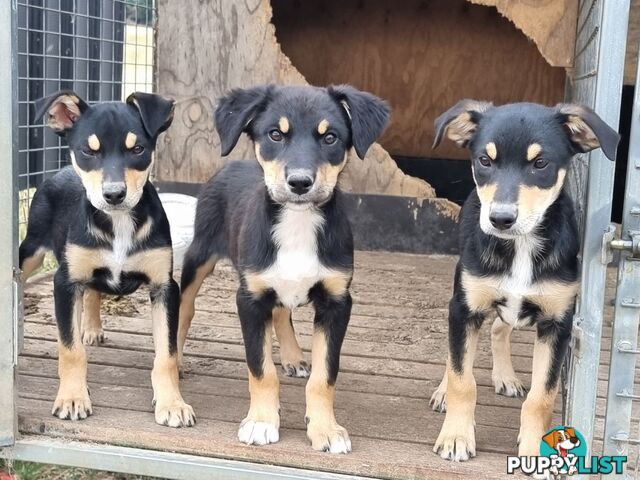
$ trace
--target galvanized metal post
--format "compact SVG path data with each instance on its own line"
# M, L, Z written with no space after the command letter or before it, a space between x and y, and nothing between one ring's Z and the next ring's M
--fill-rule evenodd
M579 430L583 434L591 453L593 444L598 371L600 357L604 296L607 264L602 261L603 237L610 225L611 203L613 191L614 165L598 149L590 154L582 255L582 281L574 330L575 340L572 361L572 370L567 417L567 423ZM618 127L630 1L626 0L609 0L605 2L585 2L585 6L595 18L594 37L589 37L585 42L598 41L596 71L580 72L584 77L593 77L593 108L613 129ZM579 33L588 34L583 25L578 25Z
M615 308L615 320L613 329L604 440L604 455L627 455L631 438L631 421L633 401L640 400L637 391L634 396L634 382L637 351L640 308L640 252L635 250L640 240L640 69L637 70L631 131L622 228L622 241L618 241L616 246L622 248L618 274L618 281Z
M0 2L0 53L0 97L0 161L2 168L0 179L0 359L0 445L10 445L14 443L17 429L16 392L16 382L17 346L18 334L16 308L17 304L17 286L15 279L17 232L17 206L18 196L15 178L17 159L17 100L16 92L17 82L16 44L17 40L15 24L17 12L17 2L13 0Z

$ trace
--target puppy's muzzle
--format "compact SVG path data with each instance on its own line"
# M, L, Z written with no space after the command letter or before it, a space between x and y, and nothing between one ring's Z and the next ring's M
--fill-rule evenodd
M127 191L126 184L123 182L110 182L108 183L104 183L102 187L102 193L105 200L109 205L115 206L119 205L123 202L126 197Z
M303 195L309 192L312 187L314 183L314 178L309 172L297 170L296 171L288 172L287 175L286 180L289 191L297 195Z
M518 216L518 212L515 205L505 204L492 205L489 215L489 219L493 227L502 231L507 230L515 224Z

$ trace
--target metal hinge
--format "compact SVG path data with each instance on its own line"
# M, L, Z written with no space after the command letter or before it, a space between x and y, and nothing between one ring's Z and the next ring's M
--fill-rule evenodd
M629 259L640 260L640 232L636 231L627 231L629 239L617 239L615 236L615 225L610 224L605 232L603 236L601 257L602 263L607 264L613 260L613 250L625 251L631 253Z

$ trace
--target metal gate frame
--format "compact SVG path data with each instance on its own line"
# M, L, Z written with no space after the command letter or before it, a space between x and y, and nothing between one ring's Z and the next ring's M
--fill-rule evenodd
M0 151L6 152L0 177L0 206L12 214L0 216L0 447L0 457L186 480L212 479L253 480L271 479L340 480L363 478L358 477L267 465L115 446L70 442L41 437L17 438L16 378L19 331L18 325L19 309L17 273L17 152L16 139L17 99L16 30L17 0L0 1L0 52L12 52L0 57ZM572 371L569 398L568 422L580 430L591 445L593 437L596 393L594 383L598 372L606 264L601 259L603 240L610 231L609 223L613 185L613 165L599 152L593 152L590 157L583 243L583 265L580 301L576 316L575 340L572 351ZM629 9L629 0L580 0L581 7L597 15L598 57L596 70L581 72L585 79L593 77L594 86L593 97L587 101L606 122L615 127L618 122L624 55ZM625 227L638 229L638 193L625 204ZM640 127L634 116L635 141L631 145L635 166L640 167ZM612 415L607 422L608 433L625 430ZM634 309L624 304L624 288L615 302L617 307ZM617 395L612 381L613 401L630 401ZM612 349L612 357L629 355L625 351ZM637 182L638 171L630 167L630 177ZM637 279L638 263L632 264L626 255L626 265L634 265ZM621 439L612 438L616 453ZM634 334L630 348L635 350L637 338ZM636 89L636 107L638 103L638 89ZM634 325L628 322L627 327L633 329Z
M604 298L608 258L603 252L603 244L612 237L614 231L610 223L615 165L598 149L588 155L588 176L582 245L582 262L581 287L574 322L570 363L570 372L565 423L574 427L584 436L589 452L593 452L598 374L604 311ZM619 119L630 4L630 0L580 0L578 16L574 86L568 95L570 101L578 101L592 107L604 121L617 130ZM580 192L574 192L574 199L581 200ZM587 477L579 475L572 478L582 479Z
M610 247L621 251L615 305L615 319L613 328L604 437L604 455L628 455L629 447L640 445L640 438L633 438L631 424L633 402L640 400L640 395L634 391L634 381L638 348L638 331L640 316L640 84L640 67L636 75L625 194L621 239L611 241ZM636 459L636 479L638 474L638 460ZM628 474L619 478L631 478Z

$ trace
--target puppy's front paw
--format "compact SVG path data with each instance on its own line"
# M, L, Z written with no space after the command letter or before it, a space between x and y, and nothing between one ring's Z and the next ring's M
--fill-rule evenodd
M176 399L177 400L163 402L154 400L155 410L155 420L158 424L175 428L195 426L196 420L195 414L192 407L180 399Z
M238 439L239 441L248 445L265 445L278 442L279 440L279 422L272 423L254 420L247 417L242 422L238 431Z
M84 385L80 385L76 387L64 387L61 385L52 409L52 414L63 420L81 420L85 419L92 414L92 404L89 395L88 388Z
M441 384L436 391L432 395L429 403L431 407L434 411L442 413L446 412L446 388L442 388Z
M438 454L444 459L458 462L465 461L476 455L476 447L474 427L474 422L472 418L468 419L461 419L457 418L453 419L447 414L442 428L434 446L433 451Z
M495 390L495 393L501 395L509 397L524 397L526 393L526 390L520 380L514 375L503 375L495 372L491 375Z
M283 359L282 368L286 376L297 378L307 378L310 376L311 368L309 364L305 360L300 360L296 362L290 362L286 363Z
M82 334L82 340L84 345L91 346L97 346L104 343L105 338L103 329L101 328L89 328L83 329Z
M313 419L308 420L307 431L307 436L311 443L314 450L322 451L337 454L346 454L352 450L351 442L347 430L335 422L323 421L315 421Z

